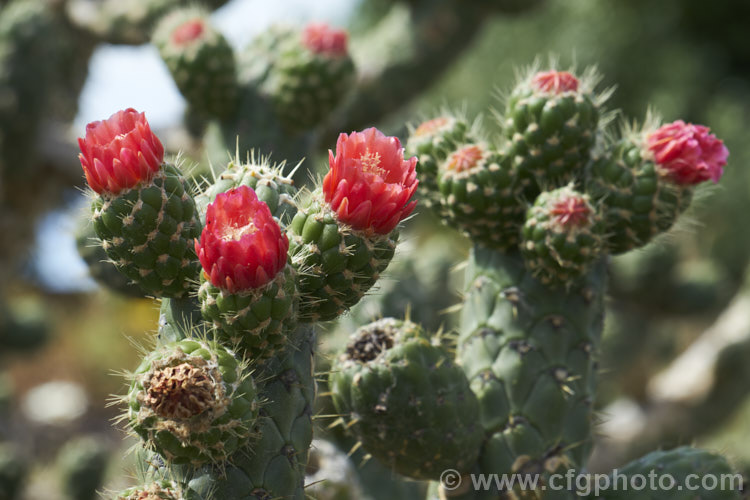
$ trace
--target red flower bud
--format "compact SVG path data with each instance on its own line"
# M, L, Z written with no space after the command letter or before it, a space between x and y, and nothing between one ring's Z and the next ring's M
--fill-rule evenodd
M648 149L653 155L655 162L669 173L672 178L676 183L690 185L699 183L709 179L717 183L723 173L723 168L726 164L729 153L723 142L710 133L709 128L699 125L688 124L679 120L669 124L665 125L648 135L646 140Z
M79 158L89 185L93 190L100 194L106 193L115 194L151 179L154 173L158 171L163 161L164 149L158 138L152 132L144 114L130 108L113 114L108 120L89 123L86 127L86 137L78 139L81 152Z
M554 94L560 94L566 92L577 92L579 85L579 81L573 74L563 71L560 72L552 70L538 73L532 78L532 85L538 90Z
M327 25L322 23L311 23L306 26L302 33L302 42L305 47L315 53L336 56L342 56L347 54L347 47L348 35L345 30L331 28Z

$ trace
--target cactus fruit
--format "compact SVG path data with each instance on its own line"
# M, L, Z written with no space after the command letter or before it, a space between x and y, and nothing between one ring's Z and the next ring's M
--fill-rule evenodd
M522 231L523 239L521 246L521 252L531 273L545 285L568 284L584 274L603 253L604 240L602 220L596 209L591 205L588 195L580 193L570 186L539 194L533 206L529 208Z
M463 472L470 470L476 462L483 433L478 417L478 404L461 369L454 364L447 350L433 342L417 324L386 318L362 327L353 334L345 352L334 363L331 369L330 384L337 410L342 414L345 422L370 453L398 473L417 479L437 479L446 468L455 468Z
M200 225L192 196L187 192L183 175L175 166L162 162L164 151L160 141L151 131L144 114L129 109L114 114L108 120L87 124L86 138L78 139L81 150L79 157L91 189L97 193L92 203L94 226L106 252L121 272L141 286L146 292L159 296L179 297L185 294L190 284L198 279L198 267L191 241L198 236Z
M211 25L207 11L189 7L173 10L160 21L154 32L153 41L170 71L179 89L193 108L198 113L224 118L233 112L238 100L238 89L236 64L232 48L222 34Z
M259 200L252 189L244 185L217 195L206 211L206 223L200 239L195 242L196 252L203 267L199 297L204 318L215 326L217 337L240 347L251 357L269 356L286 341L284 331L293 328L296 296L293 268L287 263L289 243L266 204Z
M187 463L197 465L209 462L222 462L247 443L251 437L258 417L259 405L253 380L234 353L213 342L188 339L162 345L147 356L133 374L128 399L129 408L126 415L130 428L144 440L146 445L171 462L178 464Z
M713 136L706 127L692 125L679 121L657 128L649 119L646 126L639 131L632 127L626 127L624 137L612 146L609 154L594 161L591 166L588 190L603 205L609 249L614 255L645 245L655 236L669 229L692 200L692 186L709 179L717 181L722 174L728 152L722 141Z
M147 484L126 489L114 495L113 500L187 500L181 487L173 481L163 480L159 480Z
M596 79L589 74L580 80L570 72L551 70L531 73L519 82L508 98L503 125L503 132L508 141L507 155L512 158L528 195L532 198L541 190L562 186L582 175L597 137L603 97L595 95L592 88Z
M384 235L375 234L368 237L341 223L325 203L315 200L299 211L289 226L292 232L291 248L293 263L296 269L300 294L300 321L314 322L332 320L357 303L372 286L388 265L395 252L398 233L394 232Z
M102 486L109 456L109 451L102 441L92 436L87 436L70 440L59 453L57 462L62 478L63 486L70 500L92 500L99 497L97 492Z
M291 30L275 51L276 55L267 78L263 86L265 92L271 96L277 114L281 122L291 131L305 130L323 121L340 102L354 82L354 66L347 49L347 31L334 29L324 24L309 24L300 31Z
M450 223L476 241L493 248L508 249L518 244L519 236L518 226L523 219L527 208L523 202L523 188L517 180L516 170L510 159L490 150L487 146L480 143L458 145L455 149L440 166L438 184L442 197L441 207L445 210Z
M416 203L410 200L417 186L415 168L416 158L404 159L404 152L398 139L386 136L376 129L371 128L361 132L340 135L335 153L329 152L330 169L323 181L322 188L313 193L310 203L299 211L290 224L292 261L298 273L298 285L300 293L300 321L324 321L333 319L358 302L377 280L394 255L398 232L395 228L401 220L411 213Z
M450 153L456 150L458 145L474 142L469 125L463 118L449 115L443 115L423 122L413 129L405 146L406 154L410 156L416 156L418 160L416 169L420 182L417 192L419 198L423 205L429 207L440 206L441 197L436 195L439 191L438 184L438 171L440 164L444 162Z

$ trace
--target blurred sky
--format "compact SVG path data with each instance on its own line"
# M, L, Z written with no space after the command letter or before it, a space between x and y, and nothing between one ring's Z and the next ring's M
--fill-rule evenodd
M79 113L74 122L75 133L82 136L86 123L106 118L118 110L130 107L146 112L149 122L157 129L179 122L185 104L166 68L152 45L134 47L105 45L98 48L92 57L87 81L82 92L79 104ZM358 2L354 0L281 0L277 1L259 0L232 0L213 14L213 22L235 47L243 47L256 34L274 22L301 23L307 21L326 21L333 25L343 26ZM84 196L75 198L66 209L50 213L40 222L37 233L37 246L33 262L35 273L46 287L59 292L87 290L96 286L87 275L87 267L77 253L74 240L75 218L88 203Z

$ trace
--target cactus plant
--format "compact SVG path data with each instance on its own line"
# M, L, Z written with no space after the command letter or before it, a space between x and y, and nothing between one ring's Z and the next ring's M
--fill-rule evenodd
M597 165L622 158L618 144L596 121L606 94L597 94L589 87L585 96L578 95L580 83L574 73L549 70L525 77L508 99L505 116L500 119L504 137L512 143L505 151L517 168L515 180L524 184L524 197L518 201L529 207L524 221L515 223L521 244L498 246L476 237L469 263L457 354L480 404L480 418L486 434L474 472L534 474L544 477L559 470L584 467L590 450L596 378L595 362L602 328L606 254L641 246L670 227L684 206L666 223L660 217L636 218L610 208L621 201L636 204L639 190L620 190L616 181L602 182ZM678 191L687 185L711 178L717 182L727 158L727 148L706 129L679 121L644 135L651 154L628 156L636 171L653 170L649 191L643 194ZM442 214L448 224L466 232L470 223ZM648 238L632 238L638 224L645 224ZM495 498L484 492L468 492L459 498ZM431 491L449 496L453 493L443 485ZM563 151L572 156L561 156L557 144L571 142ZM617 212L621 227L608 222ZM692 450L674 451L676 456L688 455ZM629 237L632 244L623 247L619 242ZM738 492L724 492L734 499Z
M162 300L163 322L157 346L133 375L128 412L129 425L164 462L153 472L199 498L304 498L305 467L311 441L315 381L312 371L317 332L311 323L336 319L361 300L387 268L398 241L398 225L414 210L418 174L425 179L420 190L443 220L473 240L461 321L454 351L410 321L382 320L357 331L348 348L332 367L329 384L343 422L369 453L397 472L413 478L436 480L442 471L538 474L545 479L564 468L584 468L590 449L607 256L639 247L670 228L689 203L693 184L720 177L728 152L707 128L679 122L614 139L604 132L606 91L597 92L593 72L529 71L508 96L498 138L460 119L440 117L415 128L406 155L399 140L373 128L340 135L325 178L308 193L298 193L290 179L271 167L231 161L201 194L191 192L178 165L163 160L163 149L142 115L130 109L91 125L80 142L82 166L94 195L93 222L104 249L120 271ZM255 64L238 71L234 88L231 83L235 66L226 63L214 76L230 101L238 91L238 106L213 105L202 84L180 78L185 65L204 64L204 54L162 52L186 96L200 112L215 115L223 136L240 134L238 150L254 144L295 159L311 128L334 116L335 98L345 93L352 71L341 34L316 25L303 32L278 28L250 48ZM162 47L185 49L194 42L228 57L225 44L204 38L206 19L191 14L163 22ZM463 492L461 498L498 498L503 492ZM315 85L320 109L301 102ZM444 485L432 485L432 495L453 496ZM664 466L684 470L686 461L677 459ZM695 452L678 449L678 458ZM251 127L265 120L268 128Z
M224 498L301 498L312 427L314 331L306 323L336 318L357 302L387 266L396 243L395 228L414 208L416 158L406 159L399 141L374 129L341 135L329 159L330 172L290 219L277 216L242 179L243 168L233 163L200 198L211 202L196 203L181 182L178 167L162 165L160 144L141 115L130 109L91 126L81 144L81 162L92 189L107 201L93 203L94 220L110 221L99 230L105 249L130 236L129 225L162 227L142 213L146 190L155 188L162 194L152 219L165 221L175 192L178 207L191 206L180 225L205 229L192 254L181 254L184 269L202 263L203 273L175 274L176 292L163 300L165 336L133 375L128 412L129 425L166 461L163 468L187 490L205 498L217 494ZM620 144L603 145L595 158L590 148L605 135L596 121L601 95L577 96L578 81L572 73L553 70L530 77L537 90L521 98L511 93L505 128L517 128L529 99L556 116L560 106L581 104L593 122L571 132L572 118L545 121L544 113L525 126L525 144L542 125L547 136L539 145L555 144L564 132L585 138L569 161L525 147L530 159L522 160L520 132L503 132L519 144L507 149L441 140L446 150L436 153L410 140L410 149L443 162L436 171L422 170L439 215L474 240L455 358L440 341L409 321L382 320L358 330L331 371L330 389L346 426L370 453L397 472L415 478L438 480L442 471L537 474L549 475L565 467L583 468L589 451L596 379L595 359L602 325L606 251L617 252L618 224L603 229L613 210L605 189L617 190L616 182L587 167L620 157ZM676 122L645 136L652 156L628 157L633 169L650 168L653 182L673 188L719 178L728 152L706 128ZM456 217L456 189L445 189L445 175L470 171L473 176L461 178L466 216L500 196L513 211L486 211L475 217ZM273 181L253 186L266 189L269 201L296 204L288 183ZM155 272L151 261L136 258L118 268L132 277ZM693 450L677 451L664 467L684 470ZM502 231L495 233L472 230L496 216L504 219ZM205 334L232 348L240 347L250 364L245 366L240 354L199 336ZM649 237L671 226L652 217ZM106 213L124 194L126 211ZM185 295L199 286L201 306ZM190 234L172 230L171 241L183 241ZM504 194L505 187L520 186L513 196ZM166 190L168 174L175 179Z
M393 255L398 225L414 208L413 194L417 186L414 158L405 160L399 140L374 129L341 135L330 159L330 171L308 203L297 207L295 188L279 171L264 165L244 167L233 162L196 200L184 186L179 168L163 161L159 139L152 134L144 115L128 109L87 127L86 137L80 140L80 161L95 196L91 213L102 245L109 255L125 255L116 268L155 294L158 288L143 280L154 274L167 278L162 267L179 251L182 264L161 289L163 313L157 345L130 376L125 422L163 462L163 481L177 476L187 494L259 498L302 498L305 470L312 434L314 330L306 323L314 320L313 313L331 320L355 304L374 283ZM169 234L156 259L136 258ZM328 302L310 291L310 277L329 284L316 289L328 294ZM185 253L187 235L193 235L195 252ZM283 216L288 206L298 213L292 220ZM201 272L181 272L201 266ZM330 286L340 286L339 292L331 293ZM317 267L309 263L322 256Z

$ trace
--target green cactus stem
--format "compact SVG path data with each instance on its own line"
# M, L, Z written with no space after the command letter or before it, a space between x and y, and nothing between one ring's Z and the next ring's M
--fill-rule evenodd
M94 227L104 249L117 268L130 279L137 283L147 292L156 296L179 297L186 294L191 284L197 281L199 265L192 242L200 233L201 226L193 198L187 190L182 172L174 166L166 164L150 182L122 192L115 196L100 195L95 198L92 204Z
M581 276L604 254L604 240L602 220L595 207L590 204L588 196L567 186L548 192L544 192L538 196L533 206L529 208L522 231L521 252L531 273L543 283L552 286L562 284L569 285Z
M200 9L189 7L173 10L159 22L154 32L153 41L170 71L179 89L193 109L200 113L221 118L226 117L235 110L238 98L237 70L233 50L223 35L212 26L208 17L208 13Z
M267 402L262 407L255 431L259 437L247 448L239 451L231 457L228 464L200 468L190 473L186 479L190 490L196 493L201 500L208 500L216 498L258 500L278 498L301 500L306 499L304 486L305 469L313 432L312 411L315 394L315 382L312 362L315 337L313 328L302 324L295 332L290 333L291 343L285 350L265 363L260 377L259 398Z
M608 237L607 244L612 254L619 254L645 245L656 236L668 230L675 222L680 214L686 210L692 199L692 187L679 185L667 177L652 160L645 158L640 140L636 142L631 132L624 138L612 145L608 154L594 161L591 166L588 189L594 199L602 206Z
M322 194L316 193L308 206L300 209L290 224L290 253L297 272L300 297L300 320L316 322L334 319L357 303L374 284L389 264L394 254L398 238L397 229L385 235L371 234L356 230L338 221L336 214L321 200Z
M458 348L458 356L480 403L480 419L489 437L479 457L480 470L495 473L519 473L552 472L560 467L575 468L583 464L591 445L590 437L596 374L595 356L603 324L603 300L606 270L602 259L575 285L566 290L551 290L534 278L518 255L507 255L475 246L466 275L467 283Z
M507 155L511 157L524 180L530 181L527 193L532 197L541 190L562 186L582 176L597 138L601 105L607 94L596 95L592 90L597 78L590 72L580 80L570 72L550 70L545 72L531 72L518 83L507 100L502 132L509 142Z
M436 344L417 324L387 318L362 327L353 334L345 352L339 356L331 368L330 383L335 405L345 423L361 441L369 453L400 474L417 479L437 479L446 468L469 471L475 464L483 437L483 431L478 418L478 404L461 369L454 364L447 350Z
M598 496L590 495L591 499L612 500L622 499L635 500L689 500L697 498L704 500L726 500L743 498L740 491L743 481L742 476L734 472L724 457L709 451L684 446L675 449L654 451L616 470L620 479L619 488L612 488L602 491ZM635 491L631 488L622 488L622 482L628 483L636 475L647 478L655 473L661 479L669 475L674 482L672 488L647 488ZM701 479L712 476L716 481L717 488L707 488ZM611 476L613 486L618 477ZM669 484L665 479L662 484ZM692 481L688 482L690 474Z

